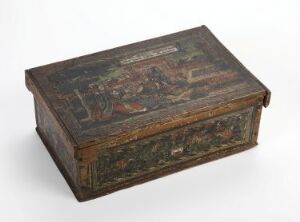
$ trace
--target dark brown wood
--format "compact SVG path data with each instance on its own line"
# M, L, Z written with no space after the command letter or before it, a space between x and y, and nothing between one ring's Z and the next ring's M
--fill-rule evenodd
M268 107L271 92L233 56L215 37L205 26L196 28L149 40L85 56L26 70L26 86L34 94L37 131L55 162L69 184L78 200L83 201L103 195L209 161L242 151L256 145L262 106Z

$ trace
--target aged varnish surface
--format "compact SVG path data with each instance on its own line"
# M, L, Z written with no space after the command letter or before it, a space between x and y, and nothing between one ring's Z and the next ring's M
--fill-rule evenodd
M88 199L139 183L201 163L240 151L252 147L256 142L262 105L267 106L270 99L270 91L247 70L212 34L206 27L197 28L69 60L35 68L26 71L26 84L35 96L37 127L37 131L79 200Z

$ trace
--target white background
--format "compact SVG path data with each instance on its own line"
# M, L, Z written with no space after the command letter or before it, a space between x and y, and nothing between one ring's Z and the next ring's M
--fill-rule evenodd
M98 221L212 221L249 222L286 221L293 222L300 221L300 71L300 0L233 1L197 0L171 1L155 0L147 1L113 0L103 1L99 0L89 1L32 0L24 1L0 0L0 169L0 221L43 221ZM34 130L35 125L32 95L26 90L24 82L24 73L25 69L114 47L206 24L234 55L263 82L272 90L271 106L263 110L258 146L246 152L196 167L94 200L81 203L77 202Z

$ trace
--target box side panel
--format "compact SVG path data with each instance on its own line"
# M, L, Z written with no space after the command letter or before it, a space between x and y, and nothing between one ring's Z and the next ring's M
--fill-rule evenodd
M81 163L82 167L81 176L84 194L84 199L88 199L105 194L168 174L199 164L238 152L256 145L257 136L262 103L262 98L255 103L205 120L201 120L194 123L134 142L111 148L100 150L97 155L97 158L87 164Z
M78 172L77 163L73 153L70 153L73 149L72 145L68 143L64 137L60 132L55 125L55 120L51 117L43 106L43 105L35 100L35 111L37 127L37 131L42 140L56 164L59 169L71 187L76 196L78 187Z

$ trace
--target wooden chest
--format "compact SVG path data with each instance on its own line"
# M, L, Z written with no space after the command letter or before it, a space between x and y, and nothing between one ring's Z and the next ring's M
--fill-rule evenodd
M76 58L31 69L26 70L26 86L34 95L37 131L52 157L79 201L83 201L97 197L196 165L245 150L256 145L262 106L268 107L271 92L237 60L216 38L205 26L196 28Z

